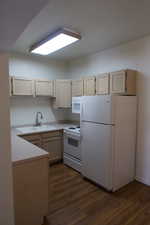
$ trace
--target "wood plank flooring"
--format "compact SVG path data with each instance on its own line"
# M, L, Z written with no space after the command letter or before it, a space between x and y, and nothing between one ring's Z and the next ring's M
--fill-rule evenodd
M58 164L51 167L49 173L49 214L47 217L47 222L43 225L150 225L150 188L138 182L134 182L114 193L109 193L86 180L82 179L81 175L72 169L61 164Z

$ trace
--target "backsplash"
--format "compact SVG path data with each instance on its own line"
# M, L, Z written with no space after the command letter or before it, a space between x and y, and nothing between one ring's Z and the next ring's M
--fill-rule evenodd
M11 126L13 127L18 126L35 124L36 112L40 111L41 112L42 112L44 117L43 122L43 123L56 122L60 120L67 120L68 118L68 110L66 109L54 109L52 106L52 101L50 98L42 97L38 97L34 98L30 97L11 97L10 100L10 108Z

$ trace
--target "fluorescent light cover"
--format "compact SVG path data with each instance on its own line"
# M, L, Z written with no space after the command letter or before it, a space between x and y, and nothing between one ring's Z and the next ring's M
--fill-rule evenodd
M75 37L62 33L59 34L46 42L42 44L38 47L32 50L31 51L31 52L36 54L47 55L60 49L65 47L66 46L70 45L70 44L75 42L79 40L79 38Z

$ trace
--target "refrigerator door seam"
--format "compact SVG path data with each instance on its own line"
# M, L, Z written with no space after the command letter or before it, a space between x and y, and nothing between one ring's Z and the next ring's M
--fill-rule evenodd
M115 124L110 124L97 122L91 121L82 120L81 122L86 122L90 123L99 124L111 126L115 126Z

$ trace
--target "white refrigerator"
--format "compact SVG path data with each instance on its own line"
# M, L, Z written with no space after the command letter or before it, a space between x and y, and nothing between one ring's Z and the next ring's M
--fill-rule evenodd
M106 95L104 96L86 96L82 97L81 112L81 138L82 170L82 175L87 178L101 186L110 191L115 191L120 188L127 184L133 180L135 175L135 154L136 132L136 110L137 112L136 96L116 96Z

